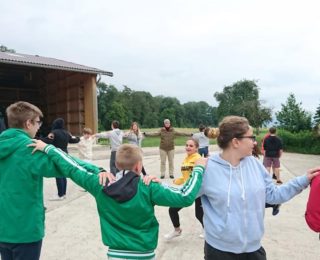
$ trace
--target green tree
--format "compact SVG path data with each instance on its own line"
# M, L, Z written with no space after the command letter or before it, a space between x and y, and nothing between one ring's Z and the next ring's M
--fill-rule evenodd
M217 92L213 95L219 103L217 110L217 114L219 122L223 117L230 115L234 115L243 116L247 118L252 126L256 127L257 131L266 123L271 121L271 109L266 107L262 106L262 102L259 98L259 89L255 80L243 80L235 83L230 86L225 86L222 92Z
M15 53L17 52L13 49L10 49L7 47L3 45L0 45L0 51L2 52L6 52Z
M112 104L117 101L119 97L119 93L117 89L112 85L108 85L102 82L97 83L98 112L98 116L99 130L107 130L111 129L111 126L112 120L119 120L118 118L114 118L110 117L110 113L112 110Z
M276 118L279 124L279 127L289 131L292 132L299 132L305 130L311 130L311 114L305 111L302 107L302 103L297 103L294 93L290 93L285 104L281 104L282 107L280 111L276 113Z
M316 110L315 114L313 118L314 122L314 125L319 125L320 123L320 103Z

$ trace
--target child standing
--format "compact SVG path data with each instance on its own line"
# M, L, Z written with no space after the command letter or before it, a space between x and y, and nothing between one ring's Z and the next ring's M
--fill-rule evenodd
M110 248L107 254L109 259L136 259L155 260L155 251L158 241L159 224L155 216L154 209L155 205L163 206L182 207L190 206L196 197L201 185L206 159L199 159L193 169L191 177L181 189L165 186L157 182L151 182L149 186L145 185L140 177L140 173L142 168L142 154L140 148L134 145L128 144L124 144L119 147L116 158L116 165L122 172L121 178L102 188L99 183L99 176L93 174L87 171L79 165L66 154L50 145L46 145L38 139L32 146L37 150L42 150L51 158L58 168L63 169L64 174L69 177L76 183L92 194L95 198L100 219L102 236L103 243Z
M92 161L92 156L93 144L95 143L96 139L92 134L92 130L89 128L84 128L83 131L83 135L84 136L80 137L80 141L78 144L78 146L79 158L84 161L87 162L91 163Z

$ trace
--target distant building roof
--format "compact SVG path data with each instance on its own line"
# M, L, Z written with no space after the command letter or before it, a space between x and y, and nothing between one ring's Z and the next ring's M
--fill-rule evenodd
M100 74L109 76L113 77L113 73L95 68L82 65L57 59L39 56L37 55L30 55L17 53L3 52L0 51L0 63L28 66L33 67L37 67L53 69L80 72L92 74Z

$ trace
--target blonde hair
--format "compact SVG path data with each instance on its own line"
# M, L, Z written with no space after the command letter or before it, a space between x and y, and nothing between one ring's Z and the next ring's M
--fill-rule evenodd
M92 132L91 128L85 128L87 127L83 128L83 134L90 134L91 136Z
M134 168L135 164L142 161L142 152L140 148L140 147L130 144L123 144L121 145L120 145L116 153L116 165L119 170L131 170Z
M140 128L138 123L134 121L134 122L131 123L130 130L132 132L138 136L141 134ZM137 130L135 130L137 131L133 130L133 126L136 125L137 126Z
M40 109L36 106L30 103L23 101L18 101L18 102L11 104L6 110L7 117L8 119L8 126L11 128L24 128L24 124L27 120L31 120L31 121L36 119L36 117L43 117L43 115Z

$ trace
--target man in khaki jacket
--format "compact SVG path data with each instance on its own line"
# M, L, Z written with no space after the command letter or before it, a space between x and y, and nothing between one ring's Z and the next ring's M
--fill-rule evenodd
M160 136L160 148L159 146L160 154L160 158L161 162L160 167L161 176L160 177L161 179L165 178L166 164L166 158L168 158L169 166L169 175L172 180L174 177L174 154L175 150L174 138L177 136L191 136L191 134L190 133L186 133L178 132L171 126L171 123L169 119L165 119L164 121L164 125L158 132L154 133L145 133L145 136Z

